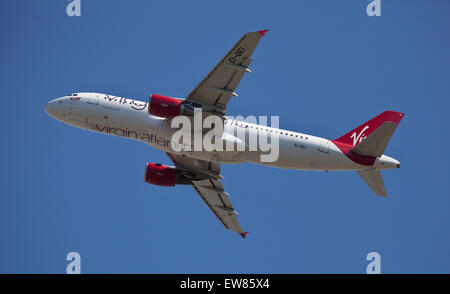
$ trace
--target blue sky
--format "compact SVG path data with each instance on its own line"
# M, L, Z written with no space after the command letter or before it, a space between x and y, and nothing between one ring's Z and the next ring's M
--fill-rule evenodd
M0 117L2 127L0 194L0 273L65 273L67 252L80 252L83 273L365 273L367 254L372 251L380 252L382 273L450 273L450 190L449 155L445 148L449 145L450 75L449 2L444 0L382 1L382 16L369 18L364 11L368 1L211 1L105 1L82 0L82 16L69 18L65 12L68 1L7 0L0 3L0 87L3 104ZM254 53L251 74L245 76L238 89L240 97L232 100L227 108L230 115L279 115L282 128L330 138L336 138L385 110L406 112L385 153L402 161L402 168L383 172L389 197L385 199L374 195L356 173L292 171L247 164L223 166L224 182L243 227L251 232L246 240L224 229L193 190L185 186L166 188L146 184L143 180L145 162L171 163L165 154L142 143L85 131L64 125L47 116L43 109L46 101L77 91L93 91L144 100L152 93L181 97L186 96L245 32L270 28Z

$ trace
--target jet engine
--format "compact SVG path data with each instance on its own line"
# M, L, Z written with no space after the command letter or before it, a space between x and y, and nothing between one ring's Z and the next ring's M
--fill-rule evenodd
M190 184L190 181L185 177L175 168L156 163L147 163L145 174L145 180L147 183L162 186L173 186L181 184Z
M150 97L148 110L149 114L160 117L170 119L181 115L190 117L194 115L194 108L201 108L204 113L203 115L209 115L208 110L202 105L194 101L189 100L185 100L171 97L167 97L162 95L152 94Z
M170 119L179 115L180 115L181 109L182 100L176 99L177 98L168 97L160 95L152 94L150 98L149 105L149 114L156 116Z

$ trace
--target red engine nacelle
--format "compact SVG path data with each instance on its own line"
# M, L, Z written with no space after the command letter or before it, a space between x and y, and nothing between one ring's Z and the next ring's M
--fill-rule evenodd
M190 182L174 168L159 164L155 163L147 163L145 174L145 180L147 183L162 186L174 186L177 184L189 184Z
M182 101L178 99L164 96L155 94L152 94L150 98L149 105L149 114L156 116L170 119L177 116L181 114L181 105Z

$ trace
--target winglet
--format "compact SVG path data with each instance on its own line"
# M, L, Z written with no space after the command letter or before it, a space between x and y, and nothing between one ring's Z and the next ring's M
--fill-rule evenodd
M267 29L265 30L256 31L259 33L263 36L265 36L266 32L270 31Z
M244 232L239 234L245 239L247 234L250 232Z

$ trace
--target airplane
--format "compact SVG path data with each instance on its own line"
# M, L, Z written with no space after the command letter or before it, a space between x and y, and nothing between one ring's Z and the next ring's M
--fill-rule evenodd
M285 169L331 171L356 171L376 195L387 196L380 170L399 168L401 163L393 158L383 154L392 135L405 114L394 111L386 111L340 137L332 140L292 131L231 119L226 116L226 107L231 98L237 96L235 91L244 74L252 72L248 67L252 61L250 57L267 30L245 33L241 38L197 86L184 98L177 98L154 94L150 95L148 102L98 93L83 92L75 93L52 100L46 104L45 109L47 114L57 120L78 128L140 141L167 153L174 166L168 166L157 163L147 163L145 171L145 182L162 186L191 185L224 227L239 234L245 239L247 233L242 228L238 220L237 214L230 201L230 196L225 190L222 183L223 177L220 170L221 164L244 163L248 162ZM206 117L214 115L223 121L222 142L229 141L241 146L241 150L223 151L187 150L173 148L172 136L179 130L171 127L171 122L178 116L192 117L199 107ZM277 159L271 162L262 162L260 156L264 151L248 151L248 142L236 136L236 129L243 129L245 134L255 136L259 139L263 136L276 136L279 150Z

